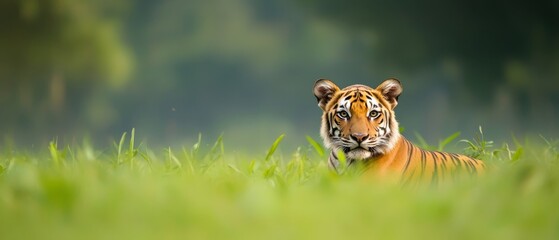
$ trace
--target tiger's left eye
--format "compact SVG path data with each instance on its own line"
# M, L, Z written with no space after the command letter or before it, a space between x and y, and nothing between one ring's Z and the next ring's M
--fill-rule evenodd
M380 114L380 112L375 110L374 110L370 112L369 115L370 118L377 118Z
M341 110L343 111L341 111L337 113L338 117L339 117L343 119L347 119L349 116L349 114L345 111Z

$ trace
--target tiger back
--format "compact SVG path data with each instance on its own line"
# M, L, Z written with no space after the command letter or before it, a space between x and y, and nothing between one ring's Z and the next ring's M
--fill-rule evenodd
M398 99L403 89L401 83L396 79L387 79L376 88L372 88L364 85L354 85L341 89L331 81L326 79L319 79L314 86L313 92L318 102L318 106L323 110L320 133L325 145L330 150L328 165L335 170L339 170L340 166L339 155L343 154L347 161L348 166L355 165L363 165L366 173L378 176L384 176L390 174L395 174L405 183L413 181L426 181L437 182L456 177L460 174L477 175L481 173L485 167L482 161L460 154L424 150L414 145L400 134L394 111L398 103Z

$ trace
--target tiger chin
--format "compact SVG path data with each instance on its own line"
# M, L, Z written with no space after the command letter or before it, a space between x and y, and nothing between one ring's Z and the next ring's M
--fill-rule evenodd
M323 110L320 133L326 147L331 150L328 161L329 167L336 171L340 169L339 156L342 152L350 165L357 162L364 166L367 171L377 174L384 173L394 173L407 181L414 179L425 179L436 181L455 177L457 172L464 172L472 175L481 173L485 167L482 161L458 154L424 150L414 145L399 133L399 129L394 110L398 103L398 98L403 90L400 81L392 78L386 80L375 88L358 84L341 89L331 81L326 79L318 79L314 85L313 92L318 102L318 106Z

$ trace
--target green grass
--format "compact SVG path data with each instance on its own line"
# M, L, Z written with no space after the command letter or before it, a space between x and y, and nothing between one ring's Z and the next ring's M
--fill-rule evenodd
M490 168L483 178L432 186L409 188L364 179L350 172L340 176L327 170L325 149L312 138L307 138L309 145L301 147L293 153L285 155L277 150L284 136L279 137L265 153L228 153L221 137L209 144L202 141L201 135L193 146L180 149L152 149L136 142L133 130L130 135L124 133L113 148L99 151L86 142L70 146L60 146L56 140L47 145L44 152L28 152L15 150L8 146L0 149L0 239L205 239L209 238L232 239L557 239L559 235L559 141L541 137L498 147L484 138L481 130L478 138L461 142L455 140L459 134L453 134L434 147L424 143L425 147L443 150L452 142L464 148L465 153L482 158Z

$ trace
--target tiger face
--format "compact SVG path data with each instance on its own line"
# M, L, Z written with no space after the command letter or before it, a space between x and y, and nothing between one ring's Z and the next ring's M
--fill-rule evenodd
M402 91L402 87L399 81L395 79L387 79L375 89L364 85L354 85L341 89L330 80L320 79L315 83L313 92L318 102L318 106L323 110L321 132L326 147L330 148L336 159L339 152L343 152L348 160L368 160L382 155L392 149L400 137L398 123L395 118L394 109L396 107L398 98Z

